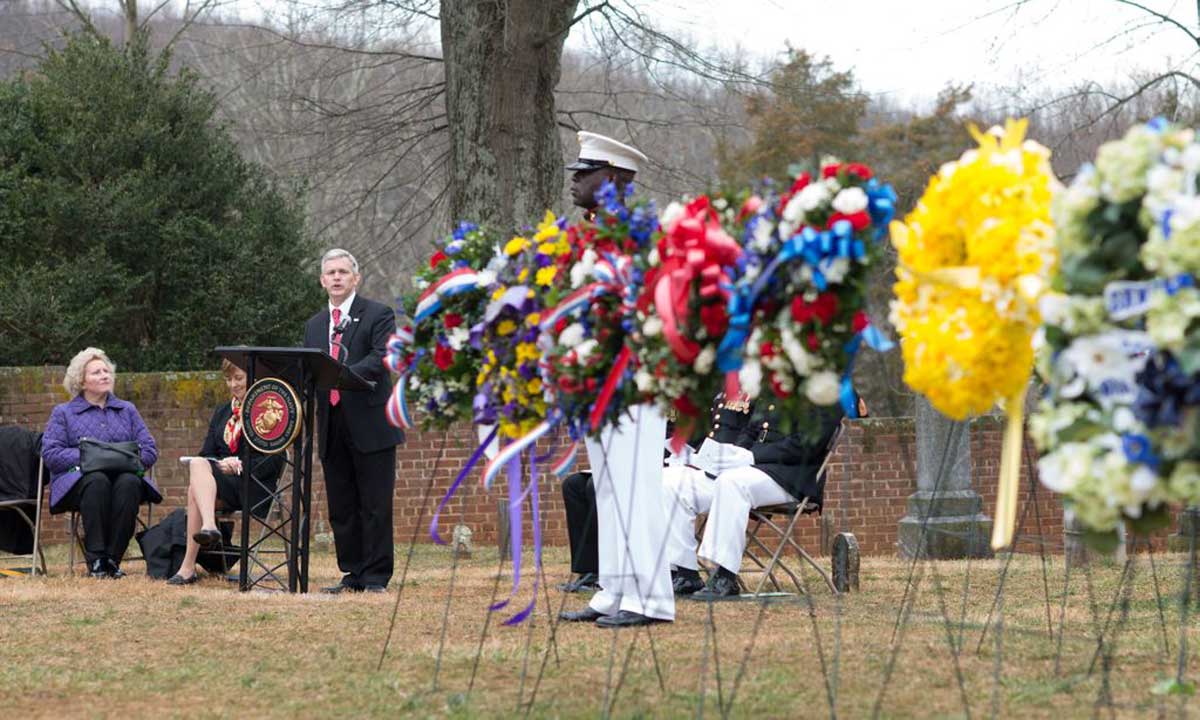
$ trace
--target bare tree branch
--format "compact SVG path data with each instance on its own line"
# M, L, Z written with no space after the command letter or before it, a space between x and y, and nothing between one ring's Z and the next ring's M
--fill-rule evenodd
M1200 45L1200 36L1198 36L1177 20L1170 16L1154 10L1132 0L1115 0L1115 2L1138 9L1157 18L1162 22L1173 26L1177 28L1187 35L1195 44Z
M585 19L590 15L596 12L601 11L610 6L609 0L605 0L598 5L590 7L581 13L575 16L570 22L560 29L535 41L534 47L541 48L547 43L569 33L570 29Z

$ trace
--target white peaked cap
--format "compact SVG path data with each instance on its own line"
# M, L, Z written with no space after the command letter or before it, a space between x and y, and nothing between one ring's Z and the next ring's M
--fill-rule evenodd
M578 138L580 146L578 161L567 166L567 170L588 170L606 167L613 167L638 172L642 163L647 162L647 157L640 151L633 147L608 137L587 131L578 131Z

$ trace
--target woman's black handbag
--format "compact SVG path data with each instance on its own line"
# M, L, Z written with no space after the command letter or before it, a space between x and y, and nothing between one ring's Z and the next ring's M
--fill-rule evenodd
M140 447L135 441L119 442L107 442L84 437L80 439L80 471L85 475L92 472L104 472L109 474L132 473L140 475L145 471L140 458Z

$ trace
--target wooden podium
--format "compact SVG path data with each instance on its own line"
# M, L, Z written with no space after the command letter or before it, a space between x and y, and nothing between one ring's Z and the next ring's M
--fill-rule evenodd
M241 484L241 524L239 590L246 591L257 588L306 593L308 584L313 445L317 393L337 389L351 391L370 390L375 384L364 379L322 350L312 348L278 347L220 346L214 352L246 371L248 389L253 389L258 379L269 378L280 380L294 390L298 405L295 409L300 426L298 436L278 451L285 454L285 467L274 489L269 489L271 505L278 511L275 521L268 512L261 518L254 514L250 505L250 482L257 482L252 476L250 442L242 442L239 451L243 470ZM284 550L272 549L267 545L274 538L282 543ZM259 527L257 539L251 542L251 526ZM286 568L286 580L279 575ZM284 557L275 563L270 558ZM289 465L292 477L287 480Z

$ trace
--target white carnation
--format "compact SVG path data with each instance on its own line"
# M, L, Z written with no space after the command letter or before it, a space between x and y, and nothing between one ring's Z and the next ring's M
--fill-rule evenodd
M470 332L464 327L460 326L451 329L447 334L447 341L452 350L459 351L463 349L469 340Z
M832 206L835 211L848 215L856 213L866 209L868 205L868 198L865 192L861 188L855 187L851 187L842 190L835 196L832 202Z
M711 345L707 345L699 354L693 362L693 368L699 375L706 375L710 373L716 358L716 351Z
M784 208L783 219L787 221L791 224L798 224L802 222L804 218L804 208L803 203L800 199L800 193L792 197Z
M1078 483L1090 474L1093 451L1086 443L1063 443L1055 452L1044 455L1038 462L1038 476L1043 485L1055 493L1070 493Z
M594 339L588 339L577 346L576 351L579 361L585 363L592 354L597 349L598 345L597 341Z
M836 257L834 258L825 258L819 262L819 268L826 281L833 284L841 284L851 267L851 262L849 258L843 257Z
M829 371L821 371L808 378L805 384L805 396L816 405L825 406L832 405L837 402L839 396L840 380L836 373Z
M745 362L739 372L739 379L742 390L749 398L754 399L758 397L761 392L762 372L762 368L760 363L754 360L750 360Z
M570 269L569 273L570 283L572 288L578 288L582 286L587 276L587 269L580 263L575 263Z
M643 324L642 331L645 336L650 337L655 337L661 333L663 325L662 321L657 315L647 318Z
M684 207L678 202L673 201L664 210L660 218L660 225L664 228L668 228L682 216L684 212Z
M1047 292L1038 299L1038 309L1044 322L1049 325L1062 326L1066 319L1069 306L1069 301L1066 295L1055 292Z
M808 376L815 368L820 359L806 352L801 342L790 326L786 325L781 329L780 338L780 344L785 354L793 367L796 374L802 376Z
M594 249L588 248L583 254L578 262L573 265L570 270L570 280L573 288L577 288L583 285L592 274L598 256Z
M819 183L815 183L807 186L796 195L795 199L799 201L801 209L806 213L817 209L823 206L830 198L830 190L824 185Z
M750 244L752 249L759 253L764 253L769 250L772 242L772 234L773 228L770 222L764 218L758 220L754 227L753 236Z
M645 394L651 392L654 387L654 376L644 368L640 368L636 373L634 378L638 391Z
M582 343L584 338L584 330L582 326L577 323L570 324L560 333L558 341L560 345L567 347L576 347Z

